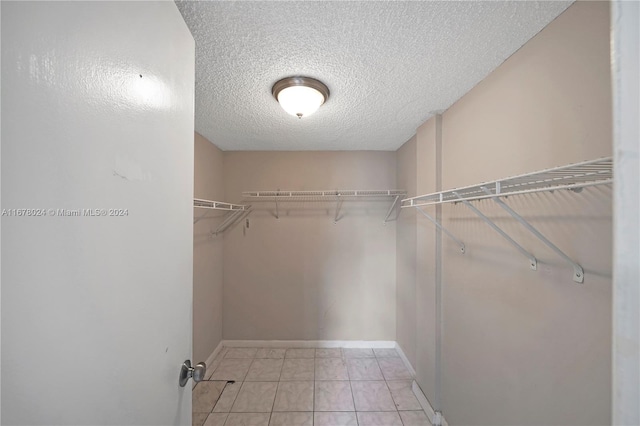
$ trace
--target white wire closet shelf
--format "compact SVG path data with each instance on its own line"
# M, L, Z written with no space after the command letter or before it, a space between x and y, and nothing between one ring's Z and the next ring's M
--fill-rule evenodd
M606 157L593 160L557 167L512 177L444 191L403 199L401 207L405 208L423 206L467 200L467 201L490 198L498 196L522 194L565 189L576 189L584 187L613 183L613 161L611 157ZM490 190L488 194L484 189Z
M246 210L251 206L244 205L234 204L216 201L207 200L203 199L194 199L194 208L199 208L219 210L233 211L242 210Z
M242 217L246 216L250 212L251 206L249 205L233 204L224 202L194 198L193 203L193 208L205 209L205 212L194 220L194 224L200 220L211 210L218 210L227 212L223 221L219 225L216 230L211 232L212 234L217 235L223 232L227 229Z
M274 191L247 191L242 193L245 198L267 198L272 199L276 198L280 199L301 200L307 201L312 200L318 200L320 201L330 199L334 201L336 197L349 198L386 197L404 196L408 193L403 190L336 190L302 191L285 191L278 190Z
M563 252L527 221L504 202L501 197L515 195L567 189L579 192L582 188L613 183L613 161L611 157L607 157L548 169L484 183L403 199L401 203L402 208L415 208L459 245L461 253L465 253L465 247L464 243L424 210L422 207L454 202L462 202L488 225L497 232L524 256L528 259L529 265L532 270L537 270L537 259L478 209L471 201L490 198L543 243L573 267L573 280L581 284L584 280L584 272L582 267Z
M383 222L387 223L391 214L402 197L408 193L404 190L323 190L301 191L277 190L270 190L266 191L246 191L242 193L244 198L275 202L276 211L275 216L279 219L278 206L278 202L297 201L332 201L337 202L334 223L337 223L342 202L346 200L377 200L392 199L392 203Z

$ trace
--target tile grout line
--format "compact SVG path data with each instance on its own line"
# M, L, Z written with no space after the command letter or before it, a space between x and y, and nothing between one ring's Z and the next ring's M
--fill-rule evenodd
M353 405L354 409L354 414L356 418L356 425L359 425L359 421L357 413L357 409L355 405L355 398L353 394L352 382L346 355L344 352L344 348L342 348L342 352L345 357L345 365L347 369L347 373L349 380L349 386L352 398Z
M315 395L316 375L315 371L316 365L316 363L317 347L314 351L314 378L312 388L313 388L312 407L312 423L311 421L312 426L315 426Z
M387 382L387 379L380 365L378 357L376 355L376 362L378 366L379 367L384 380L385 385L388 391L395 408L395 412L400 420L401 424L404 425L404 421L403 421L401 416L400 416L398 408L392 394ZM375 352L374 350L374 354L375 356Z
M267 423L267 426L271 425L272 416L273 418L273 413L278 392L280 383L280 376L282 373L282 369L284 366L284 360L283 358L283 363L278 380L276 387L276 391L274 395L274 399L272 403L272 406L271 411L269 414L269 419ZM286 352L285 350L285 354L286 356Z
M312 417L311 424L315 426L315 406L316 386L318 381L317 376L317 360L323 357L318 358L316 355L317 348L314 348L314 352L313 361L313 374L312 411L311 413ZM358 412L355 405L355 397L353 391L353 381L347 360L349 359L344 353L344 348L340 348L341 355L338 359L343 360L347 374L354 408L354 413L356 416L356 425L360 424L357 415ZM404 426L404 422L399 414L399 410L397 406L389 385L390 378L387 378L382 369L380 363L380 358L391 358L389 357L378 357L372 349L376 361L376 365L380 370L385 386L388 391L394 406L394 411L400 419L401 422ZM275 403L280 383L282 383L282 378L284 367L284 362L286 358L286 349L285 352L285 356L282 360L282 365L280 369L277 384L276 391L269 416L269 424L273 418ZM231 407L227 413L220 413L223 414L227 414L227 418L225 420L225 425L228 420L229 415L232 414L232 409L247 380L243 380L240 384L240 388L231 403ZM257 359L255 353L254 356L250 358L251 362L244 376L244 379L248 378L249 371ZM223 393L228 387L230 381L227 380L218 400L209 414L213 413L213 411ZM364 382L369 381L379 381L372 378L372 380L363 380ZM409 381L413 379L413 376L407 380ZM226 353L222 356L226 358ZM396 379L400 381L404 379ZM304 411L300 411L302 414Z

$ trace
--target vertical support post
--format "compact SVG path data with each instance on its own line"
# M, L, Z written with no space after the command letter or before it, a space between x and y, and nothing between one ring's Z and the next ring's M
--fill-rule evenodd
M579 283L583 283L584 277L584 272L582 267L576 263L535 228L517 213L513 210L500 199L497 197L492 197L493 201L497 203L501 208L508 212L508 213L541 241L572 266L574 271L573 276L573 280ZM492 195L491 191L485 187L480 187L487 195Z
M437 227L435 237L435 302L436 341L435 350L435 390L434 411L441 414L442 408L442 334L443 330L442 311L442 227ZM436 191L442 191L442 116L439 112L435 118L435 131ZM440 223L442 220L442 204L436 204L436 222ZM435 417L436 424L440 423L438 414Z

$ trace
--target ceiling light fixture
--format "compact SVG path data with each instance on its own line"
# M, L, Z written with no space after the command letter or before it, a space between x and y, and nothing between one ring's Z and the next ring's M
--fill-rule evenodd
M308 77L295 76L297 77L288 77L278 81L273 86L272 93L282 107L286 112L299 118L306 117L314 113L329 97L329 90L326 85L319 80Z

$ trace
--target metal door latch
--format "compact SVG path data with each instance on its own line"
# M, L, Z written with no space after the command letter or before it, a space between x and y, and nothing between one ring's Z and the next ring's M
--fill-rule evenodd
M206 364L203 362L198 363L195 367L196 368L192 367L190 360L185 360L181 368L179 379L179 386L184 387L188 381L189 378L193 378L194 382L199 382L204 380L206 371Z

